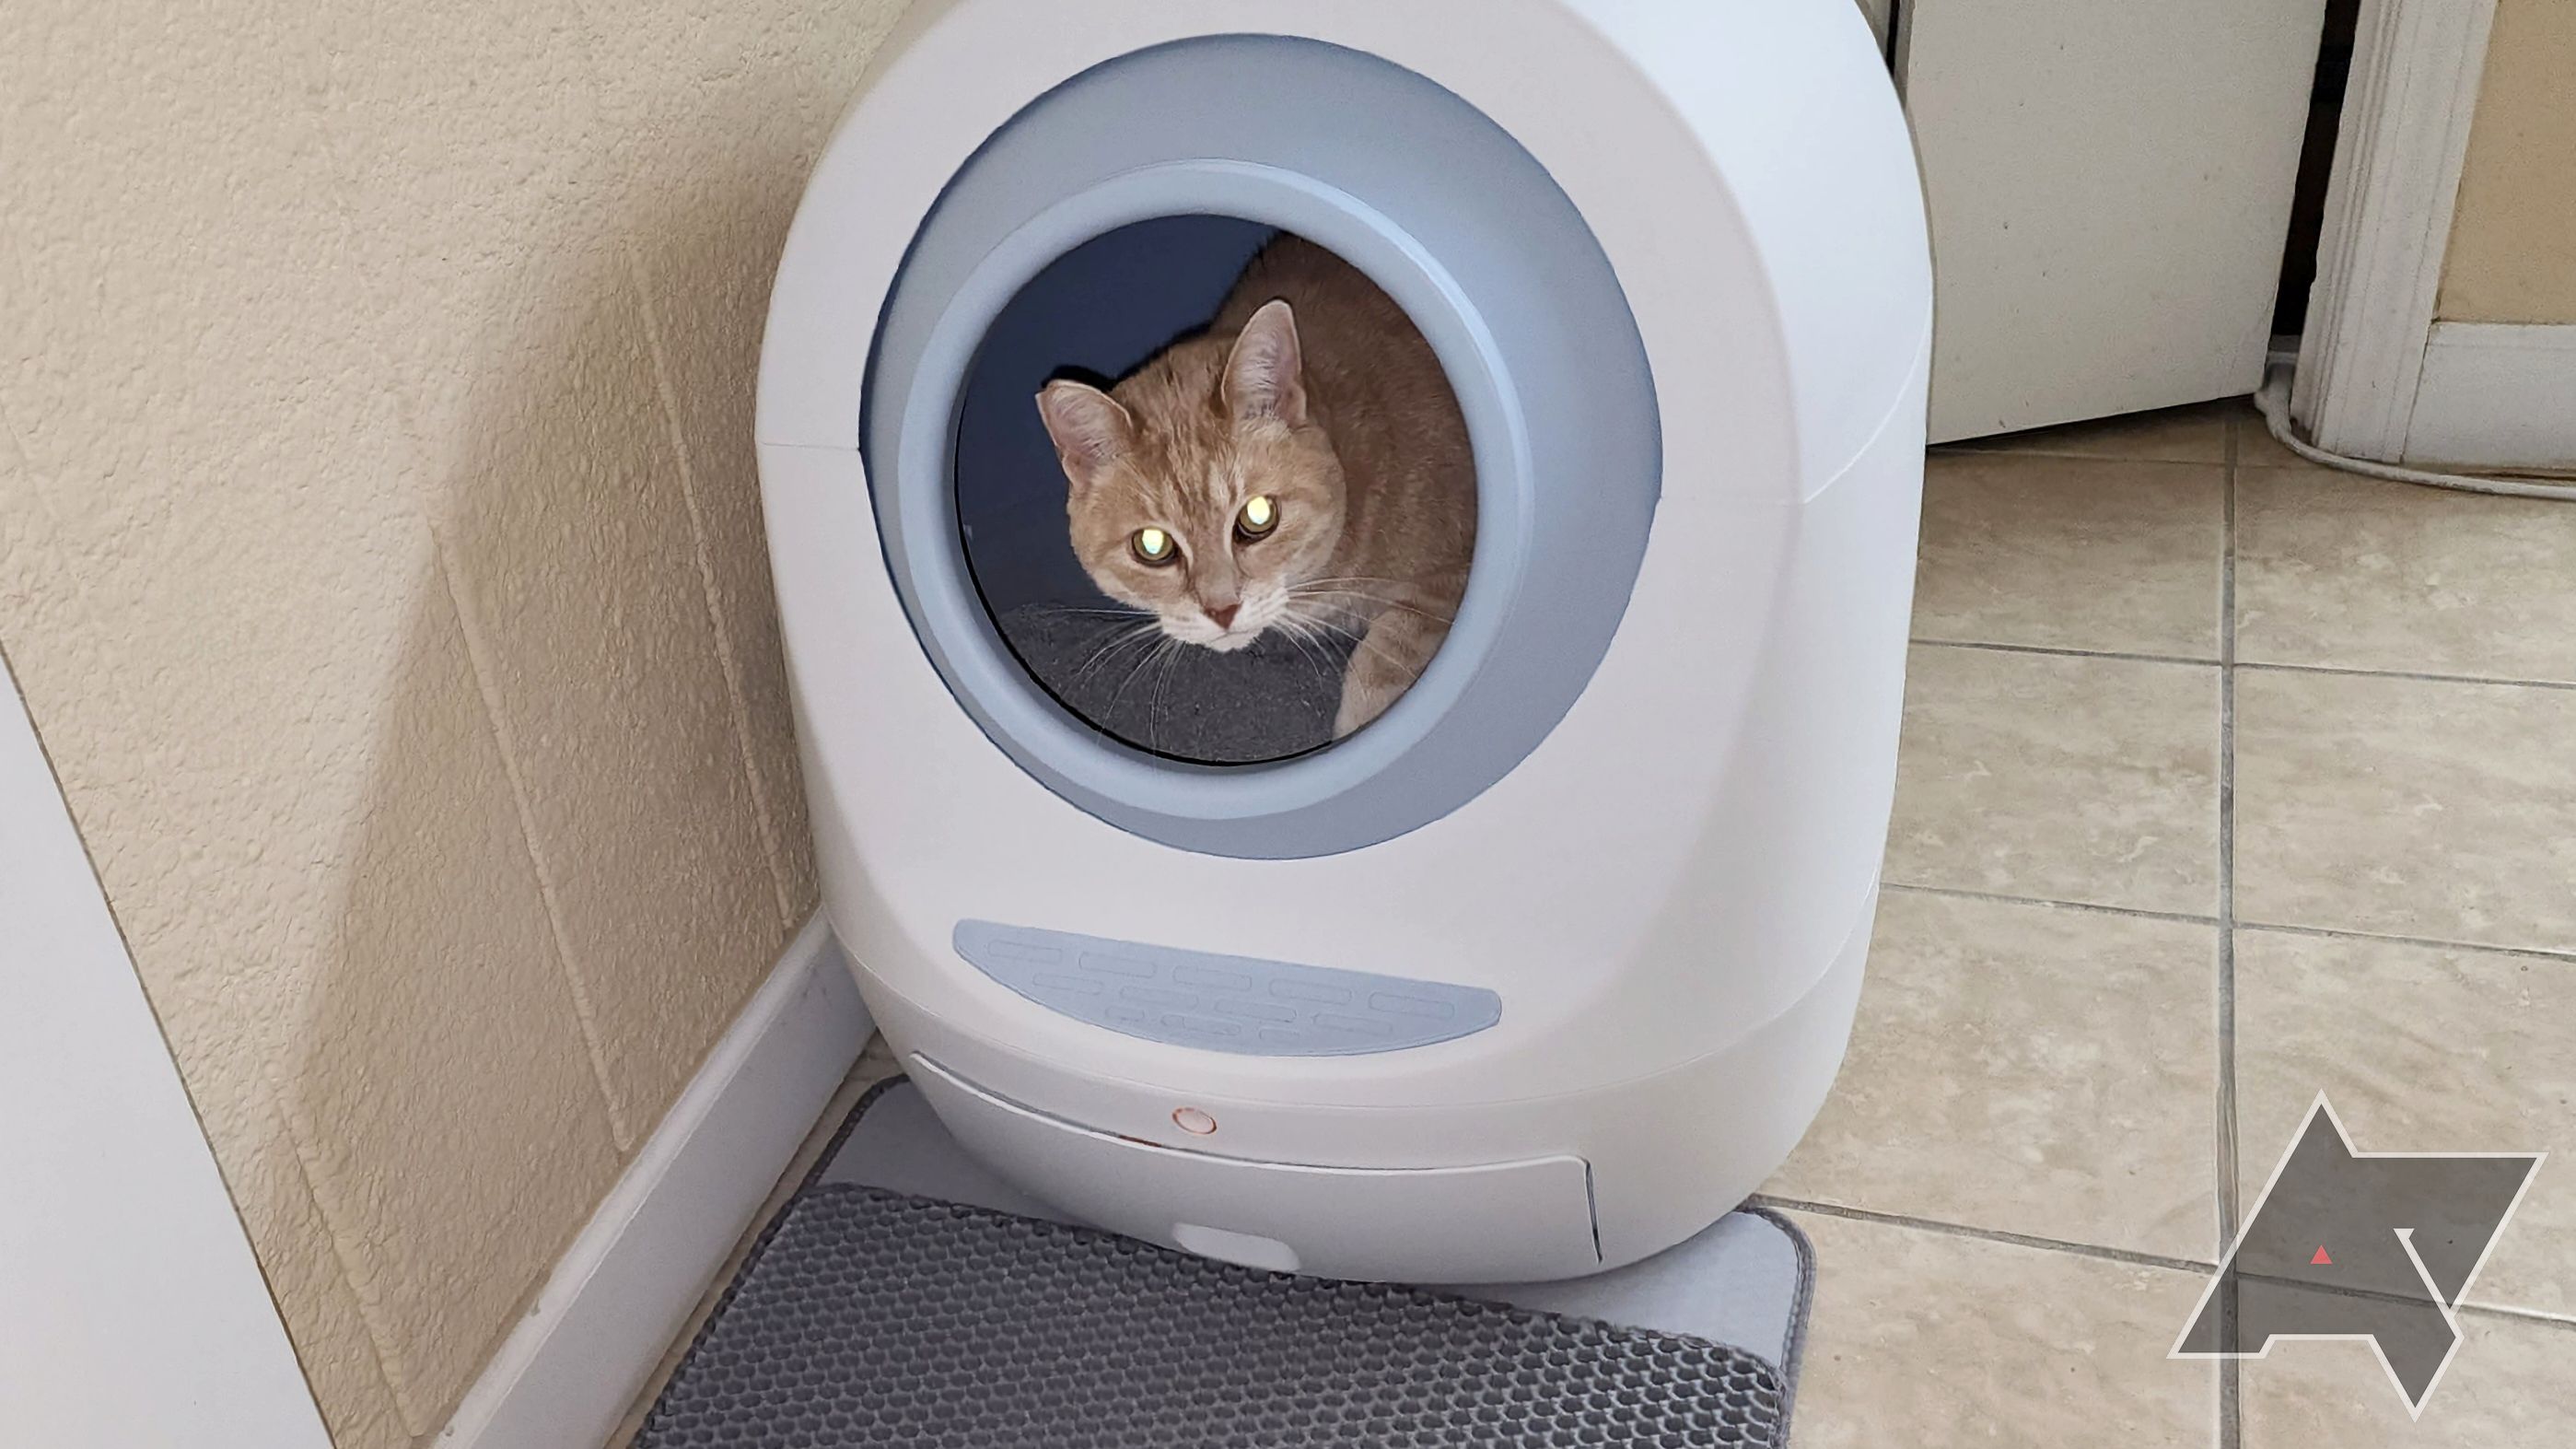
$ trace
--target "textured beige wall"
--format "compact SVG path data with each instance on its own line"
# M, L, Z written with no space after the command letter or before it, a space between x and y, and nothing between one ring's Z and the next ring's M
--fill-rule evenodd
M2436 315L2449 321L2576 324L2576 0L2499 0L2486 67L2474 121Z
M10 0L0 24L0 633L301 1354L342 1446L402 1445L436 1429L545 1272L814 902L759 516L749 429L758 337L771 268L805 172L900 0L472 0L458 4Z

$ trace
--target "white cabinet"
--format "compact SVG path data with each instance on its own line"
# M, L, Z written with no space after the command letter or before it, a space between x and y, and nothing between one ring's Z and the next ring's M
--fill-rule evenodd
M1894 55L1929 190L1937 289L1930 434L1942 441L2252 392L2263 368L2326 0L1903 0Z

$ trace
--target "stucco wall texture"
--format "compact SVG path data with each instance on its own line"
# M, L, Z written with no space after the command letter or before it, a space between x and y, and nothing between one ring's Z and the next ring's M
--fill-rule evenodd
M2470 322L2576 324L2576 0L2499 0L2469 143L2437 310L2443 319Z
M343 1449L406 1444L436 1431L558 1255L815 902L759 513L749 426L770 272L805 174L900 0L460 0L442 5L233 0L11 0L0 29L0 635L314 1387Z

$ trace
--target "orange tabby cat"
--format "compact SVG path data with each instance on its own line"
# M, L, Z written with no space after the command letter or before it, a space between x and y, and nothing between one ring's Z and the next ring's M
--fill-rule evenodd
M1397 305L1356 269L1311 242L1283 237L1254 258L1207 333L1176 343L1107 393L1070 380L1049 384L1037 400L1068 477L1072 546L1097 585L1115 599L1153 613L1169 638L1220 651L1239 650L1273 627L1311 643L1327 633L1355 641L1333 730L1337 739L1370 722L1411 685L1442 642L1465 586L1475 532L1474 472L1465 423L1434 352Z

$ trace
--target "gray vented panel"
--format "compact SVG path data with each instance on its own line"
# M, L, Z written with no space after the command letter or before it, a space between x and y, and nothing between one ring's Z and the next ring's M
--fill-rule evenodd
M953 945L963 959L1022 996L1075 1019L1153 1041L1250 1055L1329 1056L1393 1051L1454 1039L1492 1026L1501 1018L1502 1000L1491 990L1340 969L1205 953L969 919L953 928Z
M1781 1375L1756 1355L1708 1341L1544 1314L1396 1286L1339 1283L1233 1268L1085 1229L858 1187L816 1186L801 1193L772 1230L645 1422L637 1449L915 1449L1024 1446L1034 1449L1236 1449L1288 1445L1365 1445L1377 1449L1552 1449L1556 1446L1781 1446L1786 1434Z

